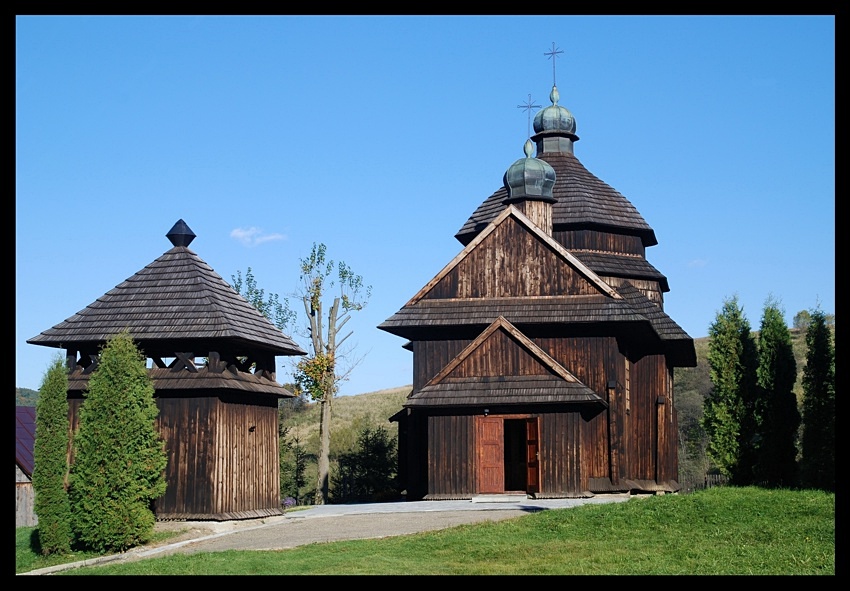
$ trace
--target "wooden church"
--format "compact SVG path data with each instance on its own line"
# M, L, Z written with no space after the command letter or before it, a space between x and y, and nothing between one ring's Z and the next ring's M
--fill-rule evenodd
M188 246L196 236L181 219L166 235L173 245L167 252L76 314L26 342L65 349L69 376L69 413L72 432L79 426L79 409L84 402L89 376L97 367L100 350L109 338L126 328L147 359L159 411L158 428L167 450L166 493L155 502L156 519L232 520L281 514L279 475L278 400L294 396L276 381L276 357L307 354L292 340L286 336L229 285Z
M615 492L673 492L678 490L677 422L673 399L673 368L697 365L693 340L663 311L664 295L669 289L667 279L646 260L645 249L658 243L653 230L625 197L588 171L574 154L576 124L572 114L560 104L557 86L553 84L549 106L535 113L534 134L525 144L525 155L508 168L501 187L483 201L455 236L463 246L459 254L379 328L408 340L404 346L413 353L413 388L403 407L391 420L399 423L399 475L408 500L469 499L481 494L522 493L538 498L568 498Z

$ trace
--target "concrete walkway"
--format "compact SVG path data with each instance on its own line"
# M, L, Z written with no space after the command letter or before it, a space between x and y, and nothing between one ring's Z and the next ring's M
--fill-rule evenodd
M280 550L307 544L353 539L370 539L442 529L463 524L506 519L543 510L569 508L585 505L627 501L633 496L626 493L575 499L531 499L523 495L479 495L470 500L446 501L422 501L313 506L306 509L291 510L282 515L258 519L219 522L205 521L157 522L156 530L181 532L174 541L131 549L123 553L21 573L25 575L47 575L64 570L121 561L135 560L178 553L213 552L231 549L244 550Z

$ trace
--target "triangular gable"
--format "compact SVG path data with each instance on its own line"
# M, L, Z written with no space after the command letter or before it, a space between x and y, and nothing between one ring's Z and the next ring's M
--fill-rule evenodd
M586 385L504 318L500 316L441 371L417 392L409 397L404 407L421 406L474 406L484 404L513 405L573 403L607 405L604 399Z
M526 375L542 374L546 373L553 374L570 383L580 383L577 378L501 315L471 343L426 384L426 387L436 384L453 377L493 377L506 374L515 375L521 372ZM487 360L495 358L511 358L512 362L522 366L522 370L518 367L509 368L503 364L492 368ZM485 350L489 344L493 350Z
M513 205L509 205L405 305L409 306L429 297L511 297L557 295L582 295L603 294L616 299L622 298L615 290L549 235L542 230ZM514 266L529 263L540 266L538 273L528 272L528 279L533 282L550 281L560 273L563 281L572 281L571 289L561 289L556 293L505 293L506 286L498 274L509 276ZM513 255L493 243L499 232L506 232L511 223L517 224L526 231L531 239L530 246L540 248L540 252L524 261L511 261ZM476 273L460 273L464 264L476 267ZM546 265L546 256L551 256L561 268ZM533 285L525 289L540 289L539 285ZM475 281L474 285L465 283L461 276L468 282ZM517 286L513 289L518 292L521 287Z

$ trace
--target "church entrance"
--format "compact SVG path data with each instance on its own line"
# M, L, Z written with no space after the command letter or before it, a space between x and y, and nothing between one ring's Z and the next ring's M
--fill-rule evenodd
M539 459L538 418L525 415L477 416L477 440L476 451L478 486L478 493L484 494L515 493L539 493Z

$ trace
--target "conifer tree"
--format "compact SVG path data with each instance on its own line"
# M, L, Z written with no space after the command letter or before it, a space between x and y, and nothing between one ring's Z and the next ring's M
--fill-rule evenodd
M756 413L756 381L757 351L748 320L739 304L737 295L724 300L722 308L709 328L709 346L708 357L712 389L705 401L703 423L708 439L707 451L715 466L734 484L744 485L752 483L755 454L756 435L759 423Z
M796 463L797 449L796 441L800 418L796 397L793 390L797 375L797 369L789 331L784 319L784 314L777 299L769 297L764 307L758 341L759 364L757 371L759 394L757 413L761 420L757 450L758 459L755 469L755 482L773 487L796 485L797 467Z
M36 436L34 444L34 463L32 482L35 493L34 510L38 518L38 537L41 554L66 554L71 551L72 537L70 504L67 490L69 437L68 404L67 400L68 378L61 356L56 356L43 377L36 406Z
M152 508L153 501L165 493L166 484L164 475L167 459L163 442L157 431L155 422L158 412L154 397L154 386L147 372L144 359L127 330L109 339L101 351L98 368L91 375L87 391L79 413L79 427L74 439L75 458L72 466L70 491L74 533L83 546L96 551L121 551L148 541L153 532L155 517Z
M817 309L811 312L811 320L806 335L807 355L803 375L803 420L801 474L802 484L808 487L835 491L835 354L832 333L827 324L827 318L823 311Z

